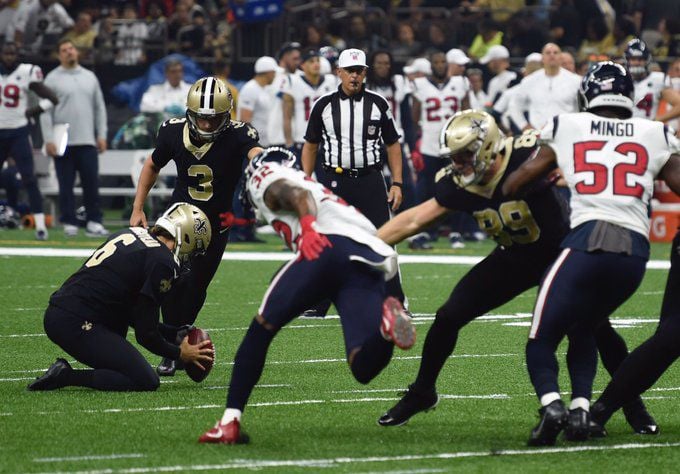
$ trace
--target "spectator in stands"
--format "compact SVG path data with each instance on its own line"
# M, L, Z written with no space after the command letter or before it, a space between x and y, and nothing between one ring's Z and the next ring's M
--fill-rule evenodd
M482 65L486 65L487 69L493 76L490 80L488 86L488 101L490 105L494 103L507 88L509 83L517 78L517 73L509 69L509 50L504 46L500 45L496 45L491 47L483 57L479 61Z
M579 48L577 55L580 61L591 55L606 55L614 47L615 41L613 36L609 31L604 17L598 16L588 20L586 27L586 35Z
M449 40L449 36L445 32L442 25L437 22L432 22L428 28L428 38L425 44L425 52L428 54L432 54L435 52L444 52L448 51L455 46L452 41Z
M179 39L178 35L181 30L186 27L190 27L192 24L192 19L188 7L183 3L181 2L176 5L174 14L170 18L168 25L168 39L171 43L170 47L176 50L179 46Z
M387 47L386 40L377 34L373 32L368 28L364 14L355 14L350 19L348 32L346 36L347 43L347 47L361 49L365 51L371 51Z
M560 66L565 69L573 73L576 73L576 63L573 55L569 52L562 51L560 58Z
M523 79L509 107L511 118L520 129L525 130L531 128L540 129L557 114L578 111L577 92L580 86L581 77L561 67L560 62L561 50L555 43L547 43L542 49L543 69L533 73ZM528 111L528 121L524 115L524 110Z
M71 40L80 53L82 62L93 62L92 53L94 46L95 39L97 34L92 25L92 16L86 12L82 12L78 14L74 28L64 35L64 38Z
M186 54L193 54L203 48L206 31L206 23L205 14L200 10L193 11L191 24L182 27L178 32L177 38L179 45L179 51Z
M62 5L54 0L25 0L20 6L15 14L11 25L6 32L6 41L13 41L17 46L33 53L38 53L42 50L51 50L53 45L63 32L74 26L74 22Z
M152 113L164 112L169 115L178 117L183 116L186 110L186 98L191 85L187 83L183 80L183 66L180 60L173 59L166 61L164 68L166 80L161 84L152 85L143 95L140 106L140 111Z
M423 47L421 43L415 39L415 33L411 24L407 22L402 22L398 24L397 39L393 41L390 47L390 50L396 61L405 61L412 57L416 57L421 54Z
M80 66L78 50L70 40L60 40L58 47L58 54L60 65L46 76L44 83L56 93L59 103L55 108L47 111L41 115L41 127L47 154L55 159L55 166L59 187L59 202L61 218L66 236L76 236L78 231L75 209L74 184L76 172L78 172L83 190L83 198L87 216L86 235L92 237L107 236L108 232L101 223L102 217L99 201L98 178L98 152L104 152L107 148L107 114L103 96L97 77L91 71ZM58 145L62 138L54 135L57 124L68 124L68 139L65 151L62 155Z
M221 80L226 85L232 96L232 108L230 112L231 119L237 119L237 113L239 102L239 98L240 94L238 88L228 80L231 72L231 64L223 59L217 58L213 65L213 75ZM260 137L262 137L262 133L259 129Z
M490 48L497 45L501 45L503 38L503 33L497 23L491 20L483 20L479 25L479 31L473 40L468 52L469 56L474 60L477 60L487 54Z
M680 56L680 18L664 18L660 24L660 29L662 36L661 40L654 49L654 53L655 57L663 58L668 57L676 57Z
M119 26L116 40L117 52L114 63L118 65L132 65L141 64L146 62L146 57L144 49L144 43L148 36L148 29L146 23L138 19L137 8L132 4L126 4L123 10L123 19L125 22Z
M114 23L115 16L109 13L101 18L95 25L94 28L97 33L94 43L97 54L94 56L94 60L98 63L112 63L115 57L117 28L116 30Z
M149 63L153 62L161 57L168 37L168 24L163 5L160 1L152 1L147 6L148 13L146 17L147 34L146 43L146 55Z
M614 28L612 32L614 43L607 53L609 57L613 59L622 58L628 43L630 41L636 37L635 25L629 17L623 16L618 16L615 21Z
M20 0L0 0L0 32L7 32L12 25L13 19L21 2Z
M574 4L576 0L553 0L554 8L550 16L550 31L549 35L551 40L562 47L579 48L583 29L581 16Z

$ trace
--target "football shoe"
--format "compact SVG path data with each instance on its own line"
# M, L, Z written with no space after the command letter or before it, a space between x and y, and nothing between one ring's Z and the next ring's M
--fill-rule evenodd
M656 422L646 409L641 400L637 400L622 407L623 412L626 420L636 434L654 435L658 435L660 431Z
M228 423L222 424L219 420L215 425L215 426L199 437L198 443L226 444L246 444L250 441L249 436L241 431L239 420L235 418Z
M566 428L565 428L564 433L565 439L569 441L584 441L588 439L590 435L590 413L582 408L569 409Z
M58 358L48 369L43 375L39 377L26 388L30 391L39 391L52 390L64 387L67 383L66 376L73 370L69 363L64 358Z
M177 370L184 370L185 368L183 361L179 360L176 361L168 358L163 357L161 361L157 367L156 371L159 376L174 376Z
M432 410L437 406L439 399L435 389L423 391L419 391L414 385L410 385L407 391L403 392L401 400L378 419L378 424L382 426L399 426L407 423L409 419L419 412L426 412Z
M383 337L387 340L391 341L399 348L405 350L410 348L414 345L416 338L416 330L409 316L404 309L402 304L395 297L387 297L383 304L383 312L380 330Z
M568 417L568 412L562 400L556 400L548 405L543 407L538 411L541 418L537 426L532 429L530 437L528 441L528 446L550 446L554 445L557 437L564 428L567 423Z

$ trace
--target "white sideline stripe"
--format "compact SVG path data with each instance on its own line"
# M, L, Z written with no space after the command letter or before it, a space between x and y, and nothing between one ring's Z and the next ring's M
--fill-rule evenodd
M0 247L0 256L25 256L48 257L75 257L84 258L91 255L94 249L35 248L11 247ZM485 256L461 256L439 255L399 255L399 264L423 263L444 264L475 265L485 258ZM294 254L287 252L228 252L223 253L222 260L237 261L290 261ZM666 270L670 268L670 262L666 260L653 260L647 262L647 269L661 269Z
M100 455L75 456L69 457L56 457L36 458L32 460L33 462L40 463L59 462L68 461L78 461L101 460L121 459L142 458L147 456L145 454L137 453L132 453L130 454L122 454Z
M531 456L548 454L571 453L594 451L605 451L679 447L680 443L627 443L623 444L604 446L593 445L550 448L543 448L508 450L495 450L406 455L394 456L378 456L358 458L343 457L315 459L283 460L238 459L231 462L222 464L157 466L149 467L141 467L80 471L67 471L71 474L137 474L157 472L199 471L237 469L252 469L294 467L336 467L350 464L373 463L382 463L400 461L444 460L467 458L479 458L495 456ZM63 471L58 474L67 474Z

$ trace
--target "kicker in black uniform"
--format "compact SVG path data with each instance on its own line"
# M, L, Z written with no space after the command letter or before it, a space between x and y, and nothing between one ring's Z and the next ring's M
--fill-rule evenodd
M150 230L135 227L117 232L107 239L89 258L51 297L44 318L45 332L51 340L74 358L93 369L74 370L65 359L59 358L46 373L28 386L28 390L51 390L67 386L79 386L111 391L153 391L159 387L159 377L142 355L126 338L128 326L134 327L137 341L148 350L156 354L190 363L208 362L213 356L212 349L205 348L207 341L197 345L190 345L185 336L179 346L168 342L176 337L178 329L159 324L159 309L178 275L180 259L188 258L209 248L211 227L204 213L188 203L178 203L171 206Z
M448 299L437 311L435 320L426 337L417 378L401 400L377 421L381 426L397 426L405 423L416 413L433 408L439 401L435 384L442 367L455 348L459 330L476 318L508 302L525 291L539 284L543 275L559 254L561 241L569 229L567 204L550 181L541 182L522 199L508 199L502 195L501 188L506 176L531 157L537 150L537 132L530 132L516 138L505 138L490 115L482 111L468 110L453 115L444 125L440 137L441 154L453 162L436 175L435 197L396 216L378 230L378 236L388 243L394 245L419 232L452 210L467 212L476 218L480 228L499 244L483 261L473 267L456 285ZM627 355L627 346L607 322L598 329L598 345L606 368L612 373ZM641 400L637 399L626 410L629 422L639 431L650 420Z
M189 265L191 270L183 275L168 295L162 307L163 322L176 326L194 323L204 303L208 286L218 268L228 240L228 229L233 220L232 209L233 194L241 177L243 161L251 158L262 150L258 142L258 132L251 126L243 122L230 120L232 100L229 90L218 78L204 77L193 84L188 94L186 118L174 118L163 123L159 129L156 148L151 157L146 161L140 176L130 222L131 226L147 226L147 220L143 210L145 200L161 169L171 160L175 161L178 176L172 198L173 202L189 202L205 212L215 232L210 248L205 255L192 259ZM163 360L157 369L161 375L174 375L176 366L173 360Z

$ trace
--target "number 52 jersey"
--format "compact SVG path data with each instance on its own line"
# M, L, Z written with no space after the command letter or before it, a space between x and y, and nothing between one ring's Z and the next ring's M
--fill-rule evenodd
M219 213L231 211L233 195L242 174L242 166L250 150L258 145L259 135L251 125L238 121L232 121L229 127L213 142L198 147L190 141L188 125L185 118L175 118L165 121L159 128L156 147L152 154L153 163L159 168L163 167L171 160L175 161L178 175L172 198L174 202L188 202L203 210L214 226Z
M556 152L557 160L571 191L571 228L589 221L602 220L639 233L648 238L650 222L650 203L655 179L672 154L680 152L680 143L662 123L639 118L623 120L603 117L586 112L558 115L544 127L540 135L540 142L549 146Z

